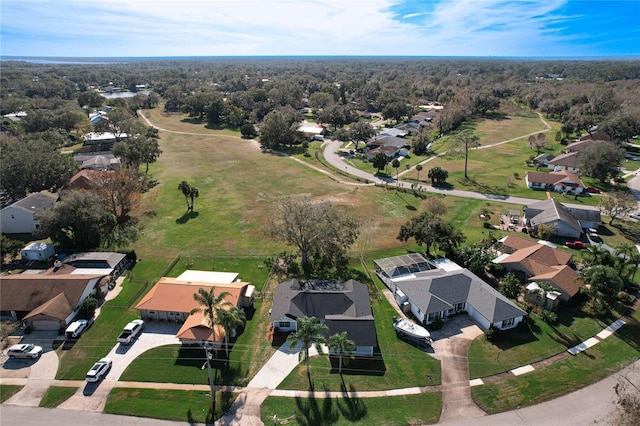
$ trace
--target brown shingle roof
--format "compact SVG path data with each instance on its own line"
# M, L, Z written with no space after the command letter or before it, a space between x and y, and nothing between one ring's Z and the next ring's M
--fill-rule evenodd
M176 337L180 339L196 340L203 341L208 340L213 341L208 319L201 313L196 313L192 315L189 315L182 326L176 334ZM226 334L224 328L217 324L215 326L215 333L216 341L223 341Z
M530 281L550 281L553 285L572 297L577 294L580 288L583 284L582 280L578 279L577 273L569 266L554 266L545 273L541 273L530 278Z
M38 315L44 315L61 321L67 318L73 310L73 307L71 306L64 293L60 293L60 294L36 308L24 317L24 319L32 318Z

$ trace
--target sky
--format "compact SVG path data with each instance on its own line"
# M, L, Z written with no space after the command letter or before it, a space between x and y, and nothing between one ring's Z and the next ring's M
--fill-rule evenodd
M84 0L2 0L0 4L0 56L85 57L240 56L318 56L322 55L371 56L462 56L485 57L640 57L640 0L340 0L100 0L96 1Z

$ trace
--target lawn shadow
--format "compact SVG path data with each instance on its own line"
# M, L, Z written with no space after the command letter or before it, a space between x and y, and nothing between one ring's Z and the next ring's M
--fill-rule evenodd
M328 425L336 423L340 417L340 413L333 405L333 398L323 398L321 405L313 395L305 400L299 397L295 398L296 407L298 411L296 417L298 424L306 426Z
M65 339L62 345L62 350L65 351L72 349L75 345L77 341L77 339Z
M367 414L367 409L366 405L362 399L356 396L356 390L353 384L349 384L349 390L347 391L346 384L342 380L341 389L343 396L342 400L337 401L338 408L343 417L352 422L354 422L363 419Z
M351 359L343 358L342 365L342 375L353 376L383 376L386 372L386 366L379 350L379 348L375 348L373 357L369 358L363 357L358 357ZM339 374L339 357L329 357L331 367L330 374Z
M199 215L199 213L194 211L187 210L180 218L176 219L176 223L179 224L183 224L188 222L189 220L197 218Z
M521 345L530 343L539 340L537 336L541 331L540 327L534 323L532 319L526 316L521 323L516 327L509 330L501 331L493 338L492 343L500 349L505 350Z

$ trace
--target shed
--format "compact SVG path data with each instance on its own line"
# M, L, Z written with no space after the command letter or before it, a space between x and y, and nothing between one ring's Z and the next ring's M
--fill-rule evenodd
M29 242L21 251L21 256L23 260L27 260L42 261L51 259L55 253L54 245L50 243L40 242Z

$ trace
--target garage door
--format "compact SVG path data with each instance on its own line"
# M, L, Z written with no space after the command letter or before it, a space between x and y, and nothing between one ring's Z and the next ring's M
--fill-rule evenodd
M38 321L34 321L32 322L32 326L34 330L56 330L56 331L60 329L60 323L59 321L49 320L40 320Z

